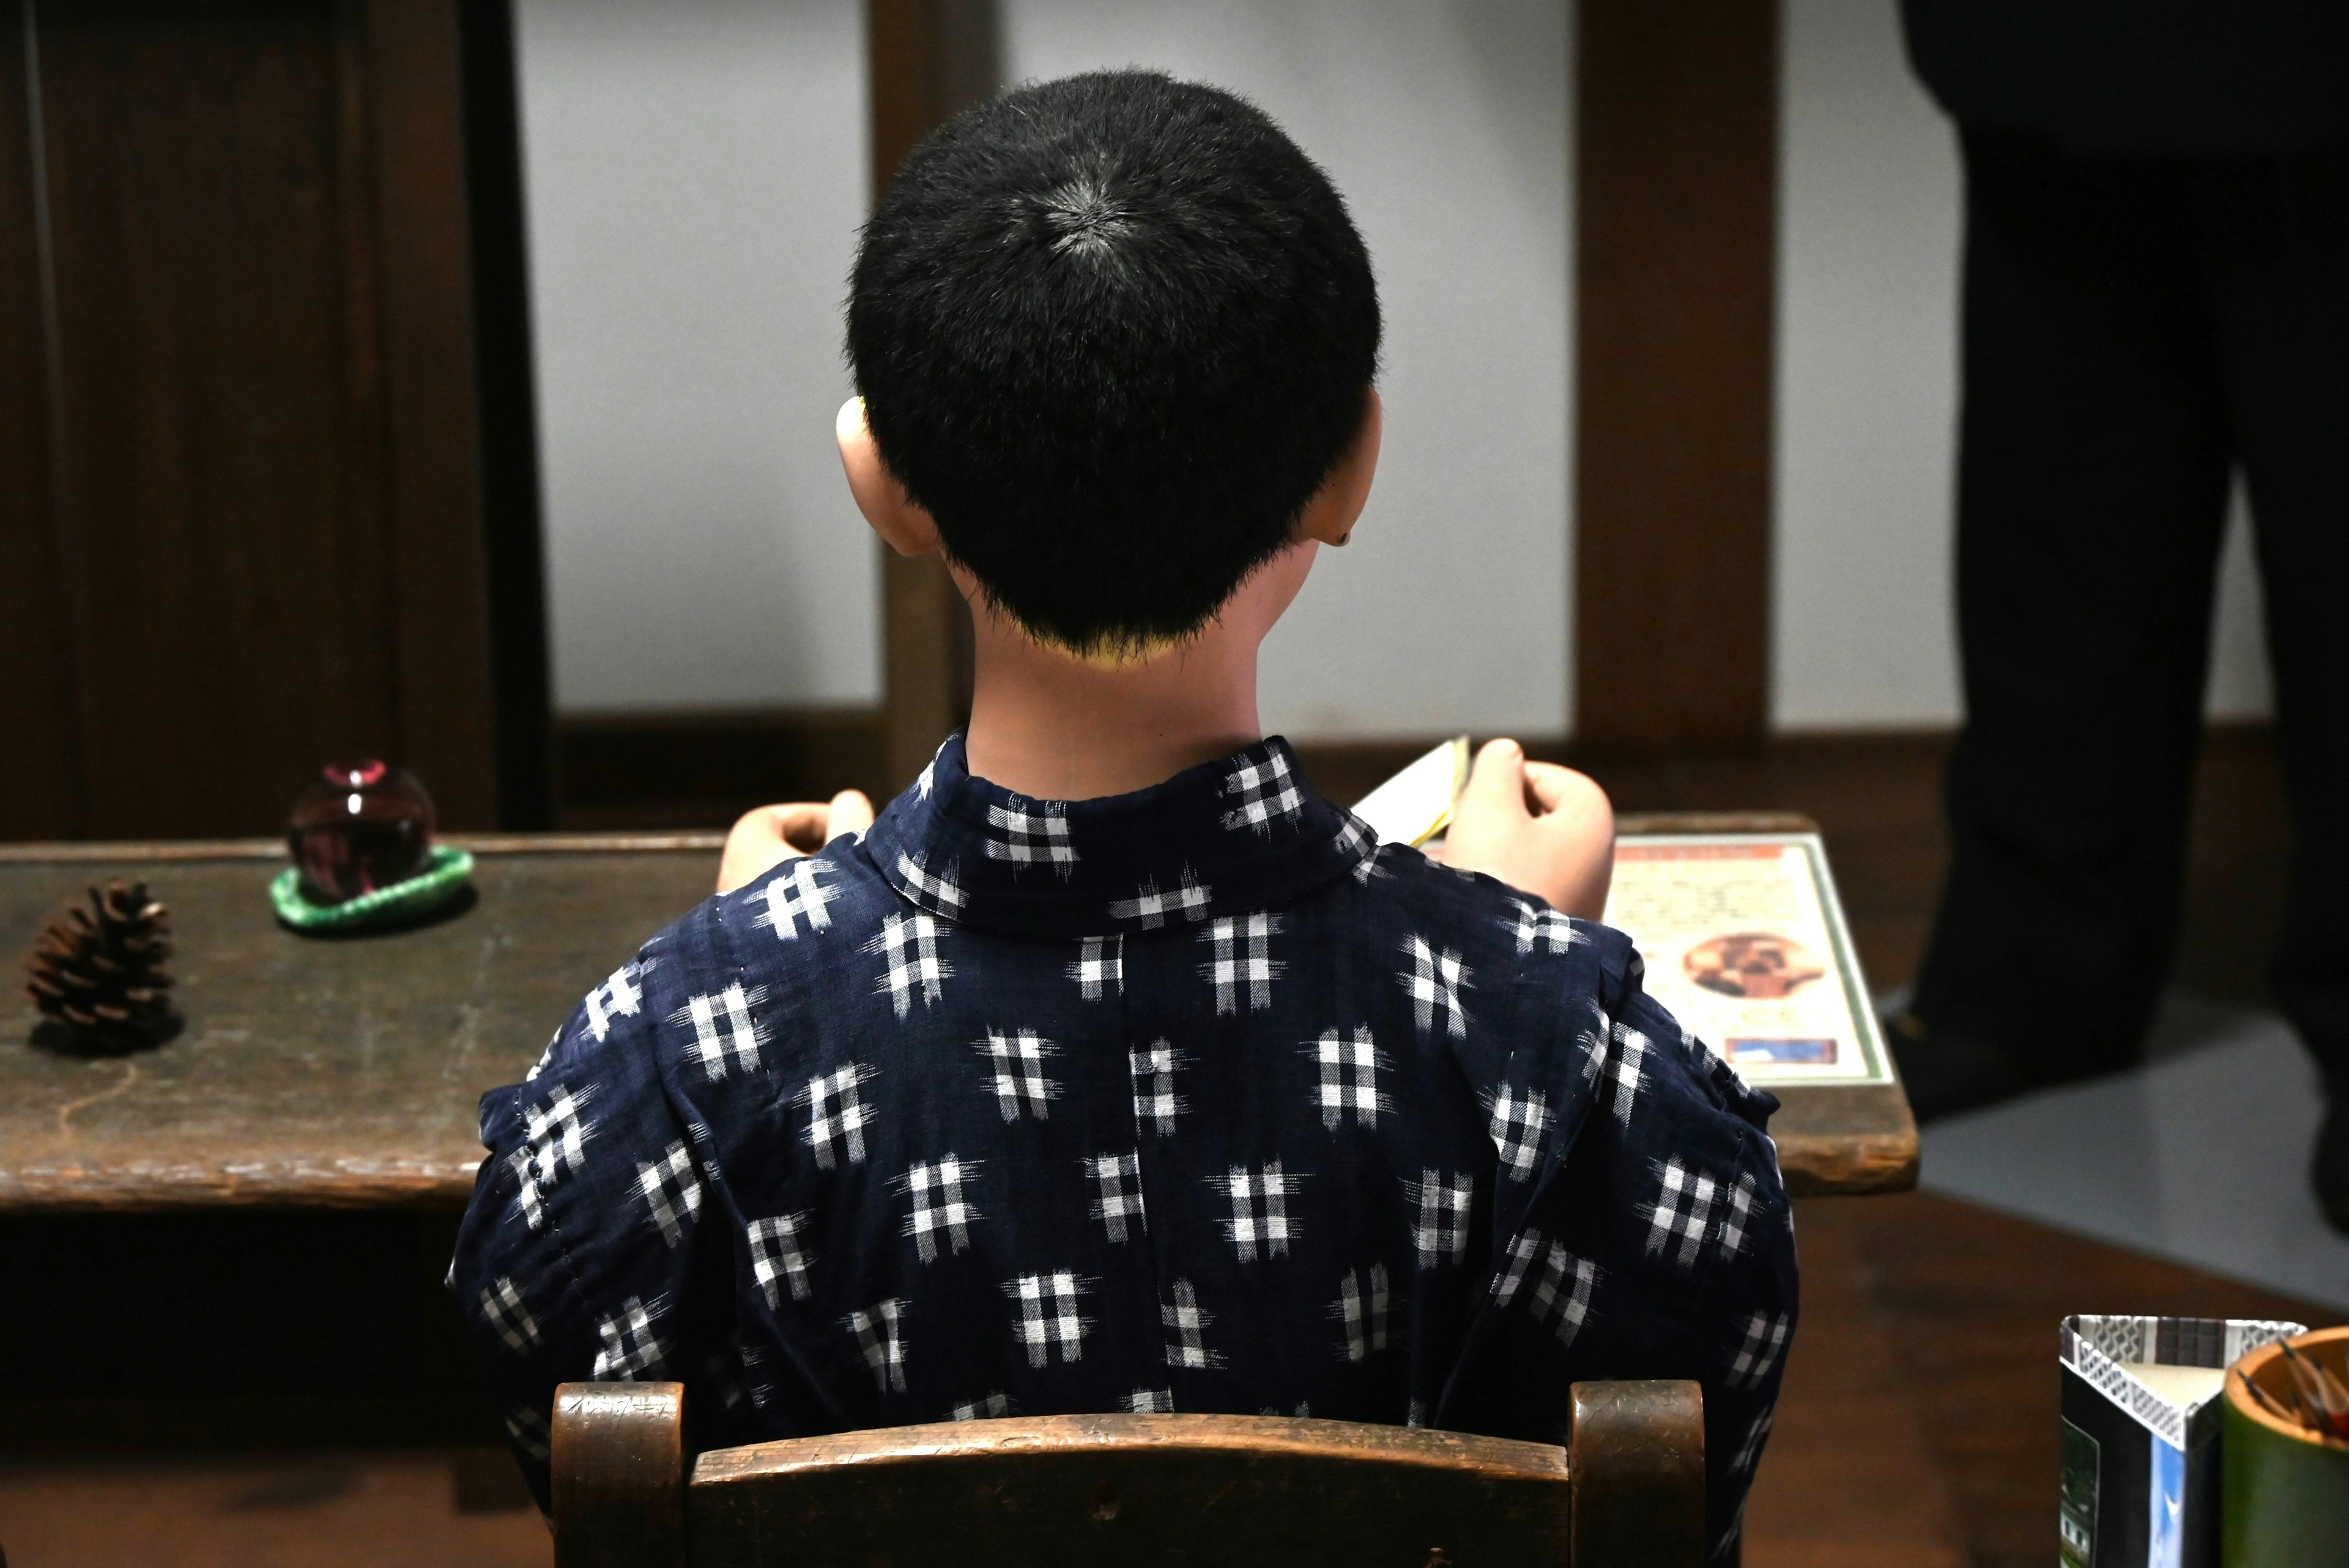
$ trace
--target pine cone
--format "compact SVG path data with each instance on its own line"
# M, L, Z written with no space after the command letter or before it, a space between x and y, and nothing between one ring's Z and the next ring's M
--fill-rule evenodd
M150 898L145 883L138 881L128 889L111 883L103 894L91 886L88 909L76 906L44 928L27 966L30 976L27 991L42 1015L68 1030L75 1047L95 1053L119 1054L156 1044L178 1025L167 992L173 982L160 965L171 953L168 910Z

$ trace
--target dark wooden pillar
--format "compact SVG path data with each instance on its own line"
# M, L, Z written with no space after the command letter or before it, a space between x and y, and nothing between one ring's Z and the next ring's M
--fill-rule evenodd
M71 589L61 576L54 481L54 291L47 273L38 109L26 47L32 32L21 0L0 13L0 837L67 838L83 832L82 746L75 667L68 651L68 634L76 618Z
M876 201L920 138L961 108L994 89L999 71L992 0L866 0L874 192ZM883 548L883 590L885 670L884 743L889 789L902 788L921 770L946 735L968 718L970 684L968 614L941 562L934 556L908 560Z
M489 582L480 484L477 368L473 358L470 226L466 208L460 46L456 6L409 0L368 0L366 25L374 89L373 165L382 257L385 401L392 581L404 624L395 642L399 744L406 759L430 784L444 816L458 822L496 822L494 675L491 655Z
M1778 35L1775 0L1584 0L1579 8L1578 107L1576 738L1595 753L1742 750L1761 743L1768 724L1772 375Z
M513 0L460 0L465 200L471 244L472 357L474 362L484 552L489 597L498 821L507 830L536 830L556 826L549 607L546 596L519 83Z
M208 836L278 831L290 801L325 761L370 753L411 764L426 778L450 828L529 821L528 794L543 792L544 649L533 614L501 650L495 631L502 594L538 608L534 494L483 437L485 393L523 403L502 427L505 447L528 444L526 343L509 331L503 374L489 375L477 348L476 199L489 208L467 117L512 84L468 65L466 23L504 19L492 0L195 0L172 5L12 0L0 48L0 836ZM502 729L542 758L535 780L499 764Z

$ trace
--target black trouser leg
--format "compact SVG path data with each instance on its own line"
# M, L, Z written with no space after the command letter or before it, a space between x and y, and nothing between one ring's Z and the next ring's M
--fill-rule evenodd
M2168 965L2177 926L2183 842L2229 472L2229 442L2209 327L2173 168L2155 161L2074 159L2033 138L1969 132L1956 578L1967 718L1947 783L1954 859L1913 1006L1930 1026L1997 1043L2051 1075L2119 1064L2137 1049Z
M2263 584L2281 753L2295 828L2292 885L2273 983L2278 1002L2342 1092L2349 1089L2349 147L2321 154L2220 164L2207 171L2201 215L2230 410L2248 482Z

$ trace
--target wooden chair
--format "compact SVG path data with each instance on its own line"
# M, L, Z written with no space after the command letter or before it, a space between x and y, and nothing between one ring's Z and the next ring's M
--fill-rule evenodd
M1702 1556L1704 1469L1701 1389L1692 1382L1647 1381L1575 1385L1570 1440L1565 1448L1448 1432L1333 1421L1222 1416L1088 1415L988 1420L862 1431L704 1452L686 1473L679 1383L562 1385L553 1421L553 1500L557 1568L887 1568L1135 1563L1295 1568L1319 1563L1418 1568L1697 1566Z

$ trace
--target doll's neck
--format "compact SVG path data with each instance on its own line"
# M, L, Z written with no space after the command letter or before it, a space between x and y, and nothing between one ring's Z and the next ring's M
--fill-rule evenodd
M1213 625L1195 642L1143 662L1116 666L1081 661L1040 646L983 610L975 616L974 694L966 750L968 772L1012 792L1040 799L1086 799L1143 789L1195 764L1219 759L1261 738L1257 702L1257 639Z

